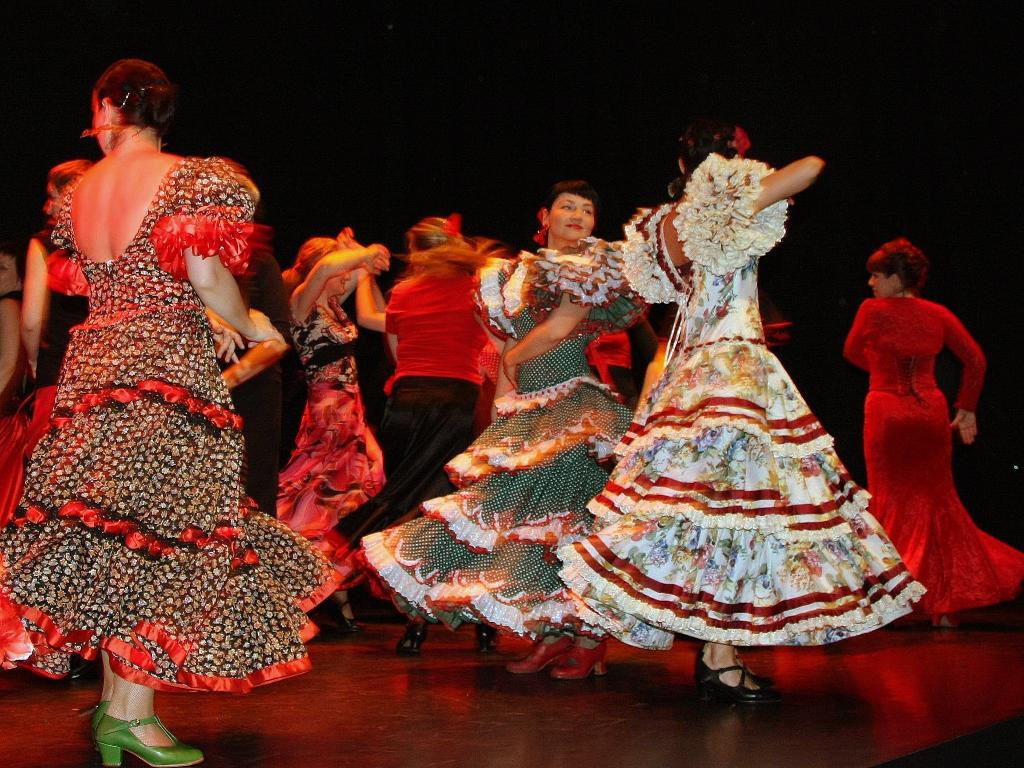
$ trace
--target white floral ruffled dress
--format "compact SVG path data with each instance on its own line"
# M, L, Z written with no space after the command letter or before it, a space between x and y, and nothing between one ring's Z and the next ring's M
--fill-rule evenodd
M453 626L481 621L530 637L559 632L602 634L589 610L573 598L558 577L557 546L590 534L594 520L586 505L604 486L609 474L598 461L609 456L629 424L631 415L589 371L584 348L600 332L626 327L641 316L644 305L622 278L620 254L599 241L588 241L581 253L523 253L516 261L483 271L479 298L486 321L495 333L521 339L557 306L563 294L590 309L587 319L553 349L519 366L517 393L498 399L496 421L446 466L456 492L424 502L421 517L363 539L364 555L403 612Z
M868 494L851 479L832 447L834 441L808 407L777 358L766 348L757 301L757 261L785 235L786 200L754 214L753 205L771 168L757 161L711 155L691 176L682 202L640 212L627 226L624 269L634 288L649 301L678 301L683 318L666 369L616 450L620 460L605 489L591 502L598 533L560 549L563 579L601 618L602 627L626 643L660 650L671 646L674 632L737 645L824 644L874 629L906 613L923 592L874 518L867 512ZM683 270L672 265L660 240L660 224L668 215L690 261Z

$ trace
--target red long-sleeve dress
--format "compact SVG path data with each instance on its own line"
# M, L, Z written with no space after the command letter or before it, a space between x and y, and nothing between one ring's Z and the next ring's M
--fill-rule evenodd
M849 361L870 372L870 389L865 402L864 445L872 512L890 536L912 573L928 590L918 605L921 611L938 615L1010 600L1019 593L1024 572L1024 554L977 528L956 493L951 467L952 441L949 406L934 377L935 357L946 347L962 362L962 373L955 407L975 411L985 375L985 354L959 321L946 307L923 299L902 297L864 300L845 343L844 354Z

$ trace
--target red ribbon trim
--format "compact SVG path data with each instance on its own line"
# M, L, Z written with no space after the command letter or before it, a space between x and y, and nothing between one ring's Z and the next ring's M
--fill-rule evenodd
M30 633L37 652L33 656L17 665L39 675L52 679L61 679L63 676L35 666L32 660L59 651L79 654L85 659L94 659L101 649L107 651L112 670L121 677L159 691L197 690L233 693L248 693L255 687L306 672L312 667L308 656L271 665L240 678L229 678L191 673L181 668L186 662L190 649L172 637L162 627L143 620L134 628L133 637L137 646L116 638L101 637L97 648L87 645L95 633L91 630L78 630L63 635L49 616L32 607L15 604L15 609L24 617L45 631ZM138 638L150 639L162 648L179 668L175 674L176 682L172 682L150 675L146 670L156 670L156 662Z
M67 520L108 535L122 538L126 547L154 558L163 557L184 546L197 549L204 549L214 546L227 546L232 555L231 566L232 570L259 564L259 555L249 547L239 548L237 542L242 532L240 528L223 524L208 533L195 526L187 526L175 540L166 539L142 530L139 523L126 518L116 518L80 500L73 500L66 503L54 514L36 504L17 509L11 522L19 527L28 523L42 524L56 518Z
M182 408L191 415L201 417L218 428L240 430L242 426L242 419L237 413L221 406L196 397L185 387L153 379L138 381L133 387L110 387L82 395L70 410L71 414L81 414L112 403L127 404L144 398L161 399L169 404ZM50 422L57 428L66 428L72 421L71 416L55 415Z

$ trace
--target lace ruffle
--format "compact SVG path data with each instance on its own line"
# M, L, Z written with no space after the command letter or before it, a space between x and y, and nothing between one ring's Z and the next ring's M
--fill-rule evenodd
M489 475L496 473L511 473L535 469L552 461L580 444L586 444L590 454L600 460L612 455L618 436L610 433L587 413L582 413L574 423L568 424L557 434L541 434L516 444L480 445L475 444L454 458L445 467L453 483L462 486L477 482Z
M685 305L690 286L690 282L678 272L662 248L658 229L662 219L672 211L672 205L665 205L655 209L641 209L624 227L625 239L621 246L623 258L623 272L631 287L648 303L674 303Z
M521 636L536 639L545 628L554 627L597 638L606 634L598 625L599 617L564 589L524 611L517 606L498 599L489 585L477 582L428 584L419 581L410 574L415 571L415 564L397 560L383 540L383 534L374 534L363 539L363 551L366 560L378 577L377 581L390 593L403 610L454 627L466 621L479 623L483 621Z
M588 385L603 391L615 400L620 401L619 396L608 386L590 376L581 376L572 378L558 384L539 390L523 393L514 392L496 399L494 403L498 416L503 417L547 407L572 395L583 385Z
M787 623L783 628L773 631L758 631L720 628L715 621L697 616L683 617L672 610L627 593L607 576L589 565L576 549L571 546L560 549L559 554L565 564L559 574L569 587L597 605L614 604L614 609L597 612L598 622L604 630L621 641L636 647L658 650L671 648L674 634L682 634L708 641L741 646L808 645L827 644L875 630L912 611L912 604L925 593L924 587L912 580L894 596L888 593L854 602L849 608ZM875 591L886 587L876 586Z
M752 207L761 192L761 180L774 170L760 161L741 158L726 159L713 153L694 170L687 184L684 197L676 209L677 213L672 222L689 259L717 274L725 274L748 264L751 259L765 254L784 237L788 203L785 199L755 213Z
M515 263L498 269L488 269L482 274L479 298L488 325L503 336L513 335L512 319L526 309L532 313L536 322L541 322L560 302L562 295L568 295L574 303L589 307L589 315L574 329L574 334L600 333L628 327L642 315L645 305L625 280L621 253L608 243L594 238L581 239L579 251L559 251L540 249L538 253L522 252Z
M488 328L502 339L514 335L514 328L504 309L503 284L507 281L517 265L510 262L503 261L487 265L481 270L478 291L475 298L483 320Z

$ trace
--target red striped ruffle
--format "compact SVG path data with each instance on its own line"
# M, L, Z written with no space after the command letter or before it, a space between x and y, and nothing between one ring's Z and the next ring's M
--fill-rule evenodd
M650 578L625 559L619 558L597 537L573 545L576 551L589 568L633 599L668 612L681 619L697 618L709 626L721 629L747 631L754 634L776 632L792 624L819 617L840 615L851 611L851 604L874 604L886 596L894 598L915 582L903 562L880 574L866 574L862 585L856 589L841 587L827 593L822 592L808 593L770 605L756 606L752 603L729 603L717 600L710 593L688 591L677 585L664 583ZM639 589L646 589L678 599L668 600L655 598ZM739 614L773 620L756 622L739 618ZM795 611L817 604L825 604L820 608L806 611L793 615ZM598 560L589 550L590 546L604 560ZM890 588L885 586L897 579L897 583ZM732 618L711 617L712 613Z
M849 481L839 488L829 485L833 497L818 503L783 504L781 493L774 489L718 489L704 483L679 481L665 475L654 480L646 476L639 476L633 485L623 486L610 481L597 497L599 502L610 508L618 509L611 497L623 496L634 501L680 504L684 503L708 516L736 514L752 518L773 515L792 517L809 516L824 518L811 522L794 522L786 526L791 530L812 530L832 527L848 521L836 512L847 504L853 503L859 489ZM771 505L751 506L743 504L724 505L709 503L731 501L754 503L768 500ZM675 493L658 493L658 487Z
M733 397L709 397L686 409L670 407L651 413L643 423L634 422L623 439L622 444L626 446L655 428L690 426L698 419L713 416L743 417L733 411L717 411L716 408L742 409L750 412L755 423L766 426L770 432L773 442L799 444L810 442L828 434L812 411L795 419L785 418L769 419L765 408L757 403L743 398Z

